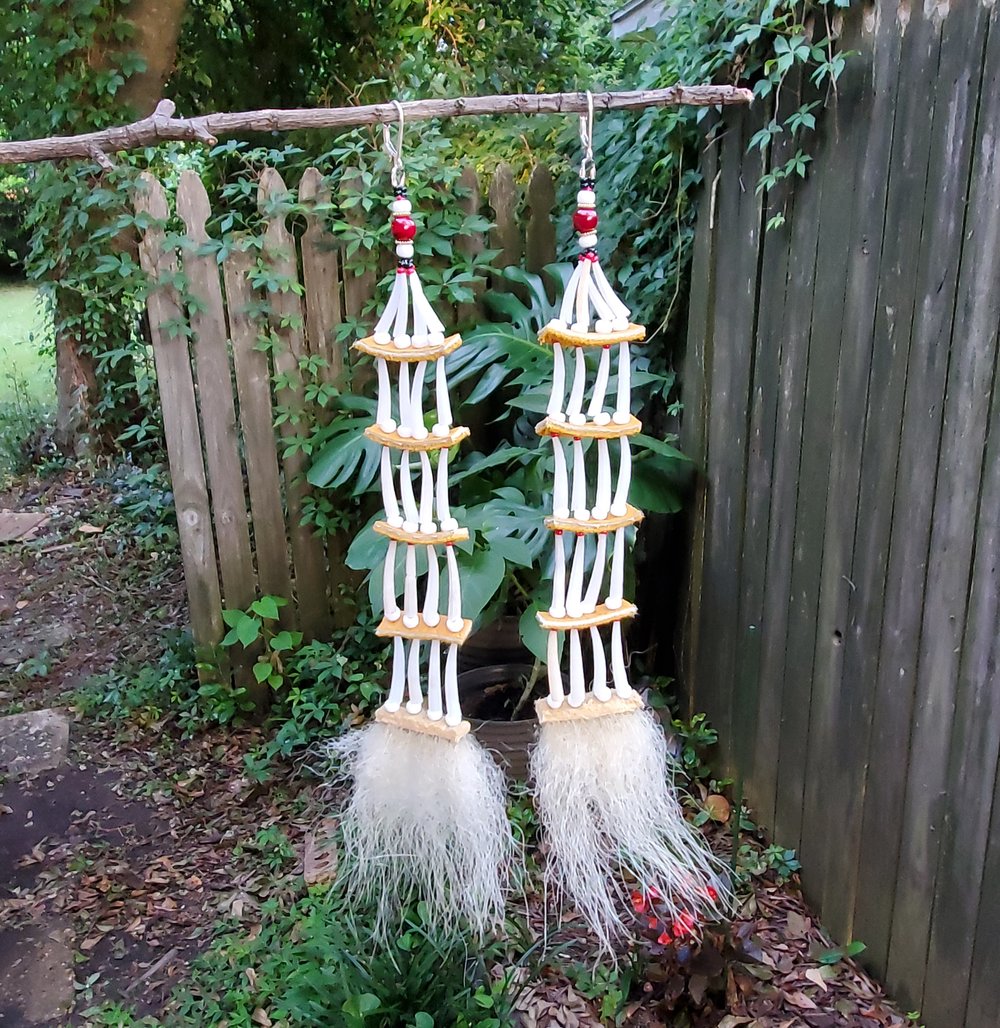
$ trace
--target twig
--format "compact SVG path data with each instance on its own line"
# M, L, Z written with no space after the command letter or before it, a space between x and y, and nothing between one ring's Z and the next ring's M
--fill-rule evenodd
M533 691L540 673L541 665L541 661L536 657L534 664L526 685L510 717L510 721L514 721L527 701Z
M179 948L174 948L169 951L154 964L145 971L143 975L127 987L124 991L125 995L129 995L141 985L165 966L173 961L179 954Z
M272 109L209 114L191 118L174 118L175 106L171 100L161 100L153 114L137 122L86 134L19 141L0 142L0 164L26 163L77 157L94 159L106 167L110 164L107 153L138 149L166 141L193 141L214 145L220 137L238 136L246 133L338 128L392 122L398 117L393 104L380 104L335 108ZM497 95L409 101L401 104L405 121L477 115L525 115L586 112L586 93L570 93ZM680 84L665 89L598 93L593 96L594 110L617 110L664 106L720 106L749 104L753 98L751 90L730 86L688 86Z

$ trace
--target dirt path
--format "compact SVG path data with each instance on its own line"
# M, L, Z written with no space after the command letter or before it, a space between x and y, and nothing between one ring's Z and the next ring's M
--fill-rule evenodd
M68 750L58 766L30 774L0 776L0 1024L3 1028L85 1022L82 1012L101 999L122 997L143 1012L156 1009L220 916L250 917L259 902L257 894L275 889L275 876L253 867L251 842L258 831L279 820L273 802L286 800L280 785L269 794L242 776L242 755L254 742L253 732L210 733L181 745L176 731L158 733L156 724L98 722L80 716L72 705L75 691L95 675L157 657L165 632L184 620L183 582L175 556L137 545L128 523L117 517L112 491L88 475L67 474L0 497L0 509L46 511L50 518L31 540L0 546L0 716L50 708L70 721Z

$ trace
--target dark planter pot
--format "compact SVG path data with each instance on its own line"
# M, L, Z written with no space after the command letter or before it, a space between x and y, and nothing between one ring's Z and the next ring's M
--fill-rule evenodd
M508 664L533 664L533 654L521 642L519 627L519 618L504 616L473 633L462 646L459 651L458 664L460 672Z
M531 674L533 665L529 663L508 663L470 669L459 674L458 685L462 709L471 725L473 733L482 746L493 753L509 777L521 781L527 780L530 750L535 740L537 725L533 697L527 700L520 711L516 721L511 721L510 716L523 691L525 679Z

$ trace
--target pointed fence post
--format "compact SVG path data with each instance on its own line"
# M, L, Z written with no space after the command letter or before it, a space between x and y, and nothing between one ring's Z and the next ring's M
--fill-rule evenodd
M302 303L295 289L299 280L294 239L287 227L281 204L288 194L280 175L270 167L262 174L257 200L267 225L263 241L262 256L281 284L277 290L269 294L272 335L277 341L272 357L276 375L280 376L284 385L276 391L275 401L287 410L279 430L286 449L283 455L284 484L293 559L296 601L301 629L309 639L328 634L331 621L327 591L326 562L322 541L303 520L304 502L311 490L305 479L306 459L301 449L290 449L294 437L309 429L298 420L305 412L302 380L298 361L307 355Z
M166 246L163 224L170 215L162 184L149 173L142 173L133 197L135 211L154 220L143 230L139 245L140 264L152 282L147 301L154 358L164 419L164 429L194 641L200 655L214 657L222 637L221 596L194 381L187 343L187 325L173 279L177 270L177 255ZM205 670L198 673L203 680L213 677Z

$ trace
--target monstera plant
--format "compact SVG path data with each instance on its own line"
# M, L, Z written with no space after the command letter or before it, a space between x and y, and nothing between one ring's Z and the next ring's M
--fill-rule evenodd
M508 267L502 273L511 291L490 290L483 297L492 319L463 335L463 346L448 357L449 382L458 397L456 421L475 426L472 437L450 468L454 516L471 531L469 541L457 545L462 573L464 615L483 624L503 614L519 616L522 640L538 658L544 654L544 635L534 615L547 598L551 555L543 519L552 475L552 452L533 431L546 406L552 371L551 351L537 342L537 331L557 314L554 299L573 268L567 264L552 264L539 275ZM364 430L374 417L374 400L344 394L331 421L324 428L307 478L313 485L362 497L378 495L378 447L365 438ZM688 460L669 442L641 434L634 439L634 459L631 495L638 506L650 512L673 512L681 507L675 487L680 466ZM376 612L381 612L382 574L372 574L385 556L385 542L367 528L381 514L374 514L349 548L346 561L352 569L367 571L370 597ZM651 394L665 395L672 385L672 377L650 371L648 361L637 347L632 378L634 386L647 386ZM402 582L402 552L396 572Z

